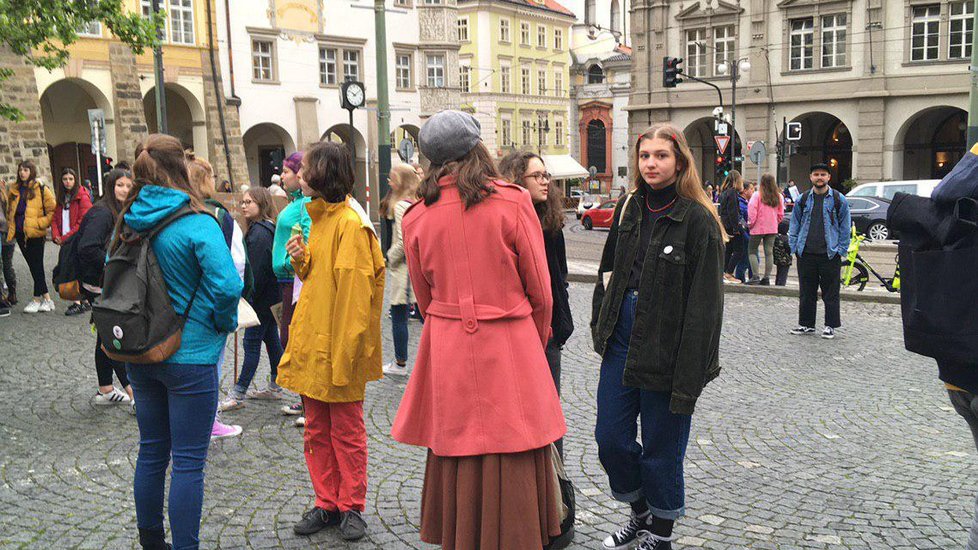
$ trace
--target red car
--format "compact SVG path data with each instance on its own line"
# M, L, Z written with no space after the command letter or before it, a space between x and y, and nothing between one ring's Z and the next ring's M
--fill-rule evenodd
M586 230L590 230L594 228L611 228L612 221L617 200L610 200L604 202L598 206L585 211L582 216L581 223Z

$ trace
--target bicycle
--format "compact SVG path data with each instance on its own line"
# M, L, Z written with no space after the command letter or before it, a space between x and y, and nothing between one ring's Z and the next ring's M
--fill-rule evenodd
M858 233L854 223L852 229L852 234L846 258L842 265L841 283L844 288L858 286L857 291L863 291L869 280L870 273L878 279L886 290L890 292L900 292L900 279L899 254L896 255L896 266L893 278L884 277L877 272L869 262L859 255L860 245L867 237Z

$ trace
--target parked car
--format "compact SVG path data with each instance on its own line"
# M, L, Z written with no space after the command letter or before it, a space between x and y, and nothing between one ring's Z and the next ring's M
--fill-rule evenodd
M868 240L879 241L895 238L895 234L888 227L886 223L887 213L891 201L883 198L861 196L857 197L847 196L852 221L855 225L858 232L867 236Z
M607 200L607 197L603 197L599 195L582 194L579 199L576 211L577 219L582 219L584 212L599 205L603 200Z
M940 180L936 179L929 180L913 180L880 182L866 183L858 185L851 190L845 195L848 197L874 197L892 200L896 193L900 192L922 196L929 197Z
M614 212L618 200L607 200L585 211L582 216L581 221L583 227L587 230L591 230L594 228L610 228L612 224Z

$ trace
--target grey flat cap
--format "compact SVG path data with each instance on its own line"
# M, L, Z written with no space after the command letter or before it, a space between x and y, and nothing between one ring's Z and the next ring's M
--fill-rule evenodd
M421 153L435 165L441 165L458 159L468 154L481 139L481 127L479 123L471 114L455 110L443 110L431 117L420 130L419 138Z

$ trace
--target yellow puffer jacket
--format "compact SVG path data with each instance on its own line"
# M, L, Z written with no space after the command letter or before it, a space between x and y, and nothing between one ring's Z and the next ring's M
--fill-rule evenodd
M44 185L35 180L29 184L33 191L33 198L29 198L26 207L23 226L25 236L32 239L46 237L48 229L51 225L56 208L56 197L50 186ZM20 199L20 186L16 183L9 183L8 187L7 204L7 213L8 226L6 238L7 242L15 240L16 226L16 212Z
M288 345L278 367L277 384L303 395L324 402L350 402L363 400L366 382L382 378L381 312L384 294L385 264L378 240L373 230L348 203L329 203L317 198L305 206L312 220L305 257L301 263L293 261L294 272L304 284L291 321Z

